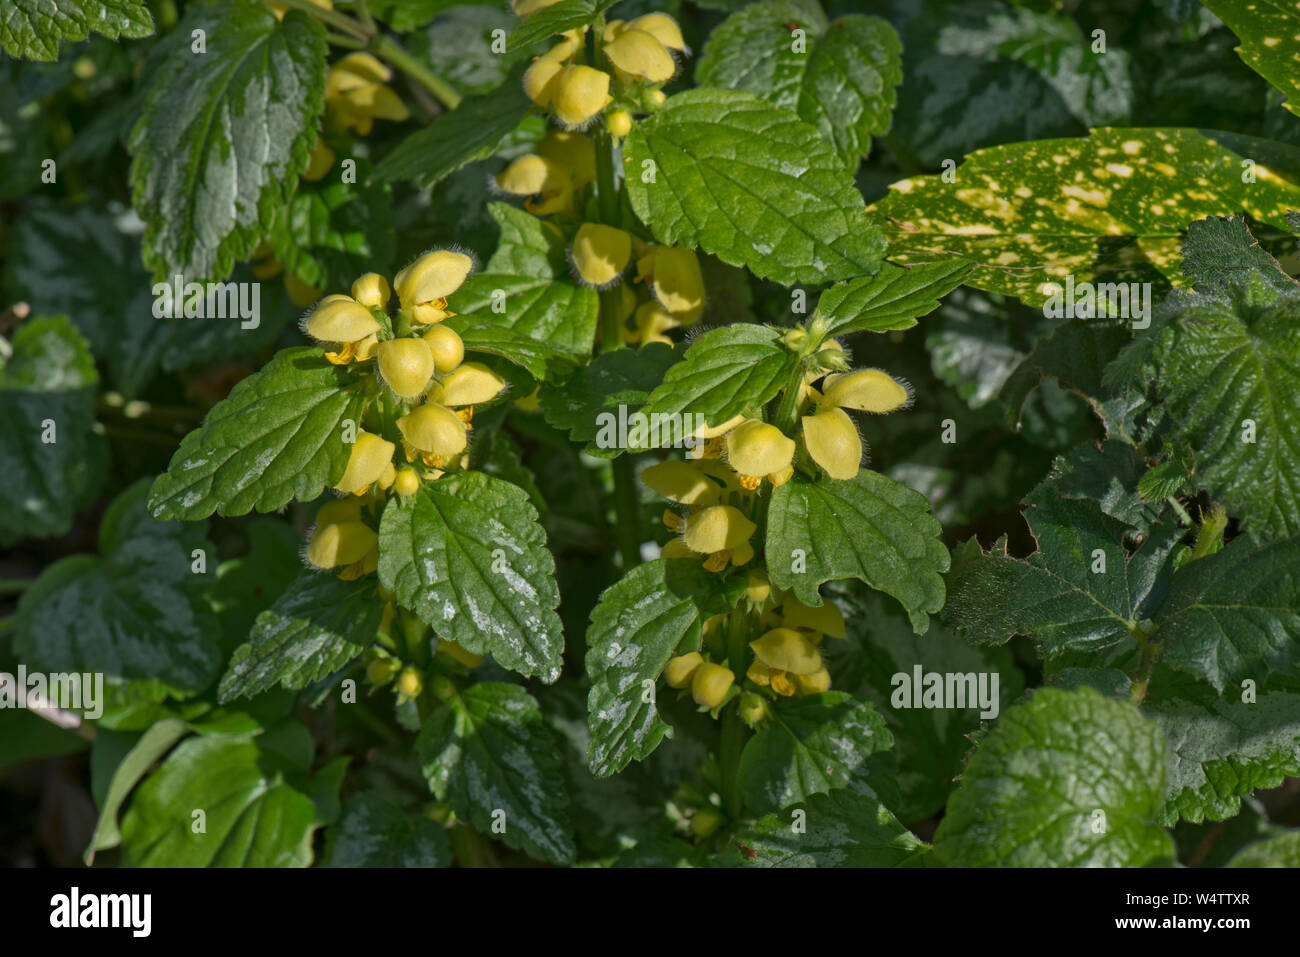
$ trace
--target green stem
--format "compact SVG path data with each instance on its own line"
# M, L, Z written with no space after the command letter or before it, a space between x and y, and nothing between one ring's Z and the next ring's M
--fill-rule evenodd
M1153 640L1153 635L1144 633L1137 625L1129 628L1140 649L1140 659L1132 681L1130 699L1133 704L1140 705L1144 699L1147 692L1154 668L1159 658L1159 644Z
M719 758L722 804L724 810L733 822L739 820L743 809L738 780L740 758L748 736L748 730L740 716L734 699L724 709L721 715ZM750 629L748 614L741 605L731 610L728 621L727 649L729 666L741 681L746 670L747 644Z
M612 461L614 485L614 500L617 523L616 534L624 574L641 563L640 547L642 538L640 501L636 485L633 456L626 452Z
M461 822L449 829L448 835L456 861L463 867L499 867L490 845L479 833L466 823Z
M0 579L0 593L20 593L26 590L33 583L34 579Z

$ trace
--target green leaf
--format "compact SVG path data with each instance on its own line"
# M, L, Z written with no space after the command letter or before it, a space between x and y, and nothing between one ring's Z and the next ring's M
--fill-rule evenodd
M703 416L710 426L718 426L751 407L757 408L773 398L787 382L797 360L797 355L785 346L780 331L763 326L739 323L705 332L693 340L683 359L667 371L662 383L651 393L642 413L647 416L658 414Z
M1300 660L1300 576L1295 575L1300 563L1300 536L1264 545L1254 544L1247 536L1238 536L1216 554L1185 564L1171 583L1168 596L1160 610L1158 637L1163 645L1163 663L1208 681L1217 691L1249 677L1258 681L1270 671L1293 675Z
M915 633L924 634L929 625L929 616L943 607L945 591L942 575L949 567L949 555L940 538L941 529L923 495L876 472L864 469L852 480L840 481L824 477L814 482L799 474L775 490L769 509L765 549L768 572L774 587L793 590L797 598L806 605L821 606L819 587L825 581L855 578L896 598L908 612Z
M957 259L943 262L906 268L885 264L875 276L861 278L836 285L822 293L817 306L818 311L829 323L828 336L837 336L861 331L882 332L911 328L917 324L917 318L938 309L940 299L963 283L970 267Z
M604 592L592 612L587 637L586 670L592 685L588 696L589 764L592 774L602 777L617 773L633 761L643 760L667 737L672 737L672 728L661 719L656 704L656 682L670 658L699 648L703 620L726 609L729 592L718 576L703 569L697 561L660 559L637 566Z
M882 775L892 775L893 768L871 758L893 748L893 739L881 714L869 703L857 700L846 693L833 691L775 703L770 722L745 744L738 770L737 785L748 807L758 814L773 812L806 800L813 795L842 788L874 797L873 780Z
M146 0L7 0L5 10L0 13L0 46L8 57L54 62L58 57L60 41L85 41L93 31L110 39L147 37L154 33L154 25Z
M1038 690L1028 703L1009 708L970 758L934 839L935 853L950 866L1107 866L1140 867L1167 863L1174 856L1171 836L1155 824L1167 772L1166 744L1158 729L1129 704L1110 700L1090 689L1068 692L1047 688Z
M406 500L389 502L382 517L379 534L379 579L402 606L412 609L442 638L451 639L475 654L491 654L500 665L551 684L560 676L564 638L556 608L559 602L554 562L536 511L525 491L507 482L476 472L459 472L427 484Z
M1241 45L1236 48L1243 61L1286 96L1283 105L1292 113L1300 115L1300 79L1296 74L1295 63L1300 51L1300 14L1295 6L1276 0L1251 0L1204 0L1205 5L1241 39Z
M599 316L599 297L596 290L570 281L565 254L565 236L553 224L504 203L492 203L488 210L501 229L499 245L483 272L471 276L449 299L450 308L459 314L455 319L460 323L498 326L534 339L573 357L590 356Z
M444 114L433 123L406 138L376 165L371 175L373 182L411 181L422 188L429 188L467 164L492 156L506 137L516 129L532 109L533 104L522 91L522 67L514 71L498 88L482 95L466 97L456 109Z
M61 535L71 528L74 512L99 485L103 442L92 433L98 377L87 344L66 316L28 320L19 327L11 340L12 354L0 368L0 467L6 479L0 489L0 545L25 537Z
M529 47L556 34L563 33L595 23L598 17L617 0L561 0L527 16L521 25L512 32L507 40L506 53Z
M499 356L524 369L539 382L557 378L568 372L574 364L569 353L560 350L544 341L503 325L475 322L475 317L458 315L444 321L447 326L459 334L467 352L478 352Z
M1248 846L1234 856L1225 866L1231 868L1293 868L1300 867L1300 830L1292 830L1277 834Z
M219 688L219 701L224 704L237 697L250 697L280 685L289 690L299 690L343 669L363 652L374 639L384 609L373 578L366 576L347 583L332 575L310 572L303 572L273 604L257 618L248 641L235 650Z
M1096 129L1086 138L1046 140L982 149L968 155L949 183L940 175L920 176L893 184L890 194L871 208L894 222L887 230L892 262L929 263L958 257L974 263L967 284L1016 297L1035 307L1047 303L1069 273L1078 281L1178 283L1182 231L1197 218L1246 211L1255 218L1285 229L1285 211L1300 208L1300 188L1290 171L1300 169L1300 149L1215 131L1169 128ZM1243 158L1254 159L1256 182L1242 183Z
M734 863L765 867L883 867L916 866L930 848L908 831L874 796L856 794L844 788L829 792L812 795L797 808L768 815L737 832L730 849ZM806 816L801 830L794 827L793 810L802 810Z
M953 567L948 583L950 598L944 617L973 643L1002 644L1013 635L1028 635L1048 662L1070 651L1100 651L1132 640L1140 622L1155 617L1168 585L1168 557L1184 530L1170 523L1153 526L1138 548L1125 542L1132 526L1104 512L1098 503L1084 498L1063 498L1047 493L1024 511L1039 550L1023 561L1007 555L1005 539L987 553L981 553L975 541L954 551Z
M275 214L289 202L300 174L307 168L324 102L326 51L324 30L316 20L294 10L278 22L267 6L246 0L211 7L197 7L151 51L142 82L142 112L129 138L134 206L147 224L143 259L158 281L168 281L177 273L189 280L224 280L237 261L248 258L272 226ZM191 52L192 30L205 30L206 53Z
M819 129L821 135L835 147L843 162L852 170L870 150L871 137L888 131L898 85L902 82L901 43L892 26L880 18L851 14L828 23L818 4L796 0L764 0L746 7L713 30L696 67L696 84L751 92L795 113ZM792 30L803 28L805 48L795 51Z
M99 816L93 836L85 854L85 862L89 865L97 851L115 847L122 841L118 823L118 813L127 796L163 755L190 730L186 722L173 718L159 721L142 734L113 770L104 799L99 806ZM100 732L95 743L98 750L102 740L115 732Z
M1286 277L1277 263L1259 249L1243 223L1236 219L1192 224L1188 240L1189 269L1197 284L1196 292L1170 297L1157 312L1157 322L1134 348L1149 349L1154 370L1153 392L1163 400L1171 421L1171 440L1192 450L1196 459L1192 483L1223 502L1231 514L1241 515L1245 529L1258 537L1275 537L1300 532L1300 489L1294 478L1300 470L1300 406L1293 400L1300 388L1300 332L1293 318L1300 307L1300 285Z
M217 622L205 599L210 579L191 570L194 549L202 549L212 562L216 551L204 538L205 526L156 522L146 512L147 479L122 492L105 514L99 529L100 556L76 555L53 563L22 596L17 613L15 647L22 660L47 672L102 672L109 680L147 680L178 693L193 693L205 688L215 676L221 660Z
M345 419L360 424L364 399L346 371L329 363L320 348L296 347L280 351L263 369L238 383L228 397L210 411L200 427L185 437L165 473L156 478L149 498L154 518L200 519L212 514L241 515L253 510L272 512L293 501L312 501L342 477L351 449L343 440Z
M514 685L482 682L465 690L432 715L421 730L416 745L423 772L438 800L449 803L457 815L469 821L481 834L498 833L493 826L504 811L504 842L539 859L557 864L571 862L575 852L558 749L535 701L524 689Z
M1164 504L1145 501L1134 490L1144 473L1145 462L1133 447L1112 439L1098 446L1088 442L1057 458L1048 477L1026 496L1026 502L1032 505L1045 504L1054 499L1081 499L1094 502L1104 514L1143 532L1160 519L1164 511Z
M313 832L321 822L310 783L304 779L312 751L310 735L302 725L290 725L289 729L254 735L207 734L190 738L174 749L158 771L139 786L122 821L122 862L126 867L305 867L311 864ZM194 811L204 812L204 830L196 833Z
M627 191L635 212L662 244L698 247L732 265L748 267L755 275L784 284L807 283L818 285L877 272L884 247L883 235L864 212L862 198L832 147L796 115L747 93L698 88L671 97L660 112L637 125L623 146Z
M256 618L280 597L301 572L302 537L293 525L279 518L255 517L241 524L248 547L244 553L220 563L216 571L216 580L208 599L220 619L225 650L232 651L247 638Z
M1091 319L1072 319L1058 326L1048 335L1041 339L1006 379L999 394L1005 405L1005 422L1008 428L1020 429L1027 398L1047 379L1052 379L1063 389L1076 393L1095 402L1103 393L1103 376L1106 366L1131 338L1125 323L1095 318Z
M336 868L380 867L387 868L438 868L452 866L452 851L443 827L425 817L411 817L376 792L364 791L353 796L345 803L341 821L328 832L328 845L324 866Z
M505 82L511 70L519 62L531 59L529 49L518 49L510 53L501 53L497 42L498 30L508 34L518 21L506 4L482 2L472 6L444 0L433 0L442 8L428 28L412 33L404 39L407 50L462 94L481 94L490 92ZM456 49L456 57L447 57L446 50ZM404 32L410 28L393 25L396 31Z
M568 433L572 441L586 444L584 453L599 457L615 457L623 452L622 448L605 449L594 442L604 422L617 421L621 406L629 417L645 405L652 391L662 383L667 372L681 357L681 352L664 343L650 343L635 349L619 349L598 354L559 386L544 386L541 397L542 407L547 423Z

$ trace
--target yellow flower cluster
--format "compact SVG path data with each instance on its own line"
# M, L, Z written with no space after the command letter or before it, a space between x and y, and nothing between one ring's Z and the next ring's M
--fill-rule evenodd
M567 129L583 129L604 112L606 129L614 137L625 137L632 129L633 114L649 112L663 103L662 85L673 78L678 69L677 56L689 52L675 19L661 13L651 13L629 21L615 20L606 23L595 46L595 63L587 63L586 27L562 33L560 42L534 61L523 77L524 91L535 104L551 111L557 122ZM551 4L534 0L518 0L513 7L521 17Z

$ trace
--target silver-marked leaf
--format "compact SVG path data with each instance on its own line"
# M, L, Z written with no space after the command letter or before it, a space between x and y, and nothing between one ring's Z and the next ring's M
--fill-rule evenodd
M328 843L324 867L397 867L426 868L449 867L452 862L451 847L443 827L426 817L409 815L375 791L363 791L349 798L344 805L341 820L328 831Z

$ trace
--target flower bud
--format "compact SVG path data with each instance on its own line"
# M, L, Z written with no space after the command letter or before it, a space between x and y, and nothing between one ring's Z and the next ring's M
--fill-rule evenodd
M771 593L771 584L766 576L758 572L751 572L747 578L746 597L751 603L760 604L766 601Z
M696 671L703 663L702 655L696 651L672 658L665 667L664 676L669 688L680 689L687 687Z
M845 480L854 478L859 471L863 452L862 444L855 425L843 409L834 408L802 418L804 442L810 456L831 478Z
M661 107L666 101L666 94L661 90L653 90L647 95L647 100L653 107Z
M704 839L715 833L723 821L722 815L715 809L711 807L700 807L691 815L689 825L692 832L697 838Z
M738 703L738 714L750 729L754 728L769 716L770 710L765 700L760 696L751 692L743 693Z
M395 394L403 398L413 398L423 394L433 375L435 363L433 352L428 343L419 338L401 338L380 343L377 348L378 367L384 381Z
M318 341L347 343L358 341L380 330L381 326L367 308L351 298L339 296L324 300L307 319L304 328L307 334Z
M400 674L397 685L399 692L403 695L409 697L417 697L423 689L423 681L419 671L412 666L408 666Z
M757 530L757 526L738 509L732 506L716 505L706 508L692 515L687 521L683 539L688 548L695 552L708 554L729 549L735 549L747 542L751 535Z
M418 475L414 469L408 467L397 470L393 486L394 490L403 497L408 497L416 493L421 485Z
M391 292L387 278L377 273L371 272L360 276L352 285L351 290L352 296L358 303L369 308L385 309Z
M382 686L388 683L393 677L397 669L396 664L389 658L376 658L367 665L367 677L371 684L378 686Z
M874 413L888 413L903 407L912 400L907 386L878 369L863 369L847 373L828 376L824 384L822 406L827 407L847 408Z
M319 569L329 569L352 564L364 558L377 543L377 533L361 522L344 522L317 527L313 533L306 552L307 562Z
M600 288L615 282L623 272L631 258L631 235L624 230L597 223L584 223L579 229L573 241L572 253L575 269L582 280L588 284Z
M395 450L394 444L366 431L360 431L354 443L344 473L335 488L348 494L359 494L379 480L389 466Z
M656 12L637 17L626 24L626 29L644 31L656 38L663 46L671 50L686 51L686 45L679 26L673 18L666 14Z
M464 451L468 444L465 423L449 409L439 404L427 403L417 407L397 420L397 425L407 443L421 452L447 459Z
M755 488L758 482L746 483L745 477L760 480L771 473L783 470L791 466L796 446L794 441L786 436L774 426L755 419L748 419L726 435L729 463L742 477L742 485Z
M676 63L664 45L650 33L630 27L620 32L616 39L604 46L604 52L614 66L629 77L643 79L651 83L662 83L672 78L676 71Z
M543 108L550 106L554 95L557 80L564 68L563 63L548 57L543 57L534 61L524 73L522 82L525 93L532 102Z
M625 110L617 110L606 116L606 127L611 135L617 137L625 137L630 133L633 123L631 114Z
M692 695L697 704L705 708L714 708L722 703L735 680L735 674L724 666L707 662L702 664L695 670L691 682Z
M423 255L396 275L393 285L403 308L408 309L418 303L432 303L444 299L459 289L473 267L473 259L467 255L449 250L437 250Z
M586 123L602 111L613 100L609 93L610 74L584 65L571 65L565 67L554 80L551 105L561 123L569 127L577 127Z
M678 460L669 460L647 467L641 474L642 481L657 493L670 501L693 506L708 505L718 501L720 486L708 478L697 463Z
M497 397L505 388L505 380L487 366L477 362L466 362L455 369L442 384L438 400L449 407L458 407L485 403Z
M428 344L433 355L435 368L438 373L445 374L455 370L463 361L465 352L463 341L454 330L442 325L433 325L423 336L423 340Z
M776 628L767 632L749 644L758 660L772 670L810 676L822 668L822 662L820 654L816 647L805 635L791 628Z

